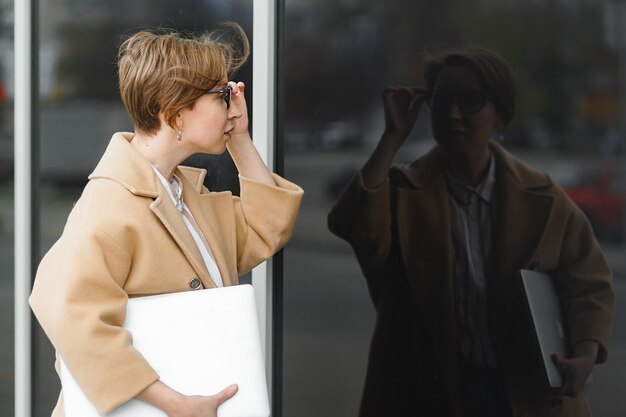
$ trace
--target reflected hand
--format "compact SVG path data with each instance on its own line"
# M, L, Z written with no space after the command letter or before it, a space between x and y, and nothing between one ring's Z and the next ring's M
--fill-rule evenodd
M385 115L385 134L396 137L403 142L410 133L417 119L420 109L426 98L427 90L422 88L401 86L389 86L383 92L383 99Z
M596 361L598 346L597 342L591 341L584 341L574 346L574 353L573 357L567 359L555 354L550 357L561 373L564 381L562 387L558 390L560 394L575 397L583 388L593 368Z

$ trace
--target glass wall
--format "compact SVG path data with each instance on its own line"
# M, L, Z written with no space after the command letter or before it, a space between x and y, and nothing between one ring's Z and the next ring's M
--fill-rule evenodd
M477 44L499 51L514 67L518 77L517 111L513 123L505 130L503 145L528 163L549 172L589 216L615 274L617 308L608 362L594 370L595 384L588 389L595 415L617 417L626 409L623 388L626 384L626 273L626 116L626 35L622 32L623 2L590 0L424 1L285 0L281 67L279 119L285 145L285 175L305 188L305 197L295 236L286 249L284 259L284 416L357 416L375 314L361 272L349 245L327 232L326 214L352 175L363 165L383 132L382 90L388 85L423 85L421 74L425 55L446 47ZM433 146L428 111L424 109L412 134L398 154L398 162L409 162Z
M0 334L4 335L0 339L0 415L12 415L14 411L14 367L13 363L14 353L14 260L14 200L13 147L14 143L13 124L13 105L14 87L13 66L14 62L13 45L13 0L1 0L0 5Z
M114 132L132 130L132 125L119 98L115 63L117 50L125 36L145 28L171 28L184 32L199 32L215 29L219 23L232 20L241 23L250 38L252 34L252 1L158 0L113 1L81 0L50 0L39 2L39 87L40 177L39 186L40 256L44 254L60 235L73 203L79 196L89 174L95 167ZM38 327L35 336L34 417L48 417L56 401L59 391L59 381L54 369L54 352L43 332ZM229 156L193 158L188 164L210 168L212 175L207 176L207 184L212 190L238 189L236 172ZM251 65L247 65L236 76L247 84L247 99L251 104Z

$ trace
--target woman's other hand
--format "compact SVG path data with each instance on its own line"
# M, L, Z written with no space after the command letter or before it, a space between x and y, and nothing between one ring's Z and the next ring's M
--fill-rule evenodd
M234 396L238 389L237 385L232 385L212 396L184 396L183 402L174 411L167 413L169 417L217 417L217 408L226 401Z
M220 405L234 396L238 390L238 386L234 384L227 387L215 395L207 396L190 396L184 395L174 390L160 380L158 380L148 387L136 397L164 411L168 417L217 417L217 410Z
M422 105L425 101L427 91L422 88L399 86L389 86L383 92L382 98L383 98L385 118L385 134L382 136L398 142L398 148L409 135L417 119Z
M596 341L586 340L575 345L572 357L566 359L554 353L551 358L553 362L560 371L563 377L563 385L559 390L560 394L572 397L576 397L578 393L582 390L596 362L598 349L599 345Z

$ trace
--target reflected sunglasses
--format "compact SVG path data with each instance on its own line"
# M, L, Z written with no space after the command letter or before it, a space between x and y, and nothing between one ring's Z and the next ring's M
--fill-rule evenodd
M482 109L488 98L484 93L474 90L466 90L462 92L456 93L444 90L434 90L429 92L426 98L426 102L430 108L435 110L449 107L452 103L456 103L461 111L469 114L478 112Z
M231 101L232 89L231 85L223 89L211 90L206 91L205 94L223 94L223 98L226 103L227 107L227 110L230 109Z

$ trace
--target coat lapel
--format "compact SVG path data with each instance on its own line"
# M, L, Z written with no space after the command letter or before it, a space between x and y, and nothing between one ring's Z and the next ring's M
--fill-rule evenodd
M184 174L178 176L183 180L183 198L186 204L194 215L195 220L205 237L209 245L221 275L222 280L225 286L238 284L238 275L236 270L229 269L225 254L221 246L215 242L225 242L225 238L219 234L221 229L217 216L211 215L217 208L213 202L213 198L223 198L216 194L206 198L198 198L202 188L204 177L207 172L198 170L199 174L195 178L189 175L189 170L187 167ZM230 201L232 197L228 194L228 200ZM203 196L209 196L205 193Z
M154 199L150 204L150 208L168 231L187 259L197 275L202 281L205 287L216 287L210 278L202 257L192 236L179 213L169 198L168 194L151 167L149 162L133 149L131 142L134 134L126 132L121 132L113 135L111 141L100 162L94 171L88 178L93 179L107 179L117 182L134 194L143 197Z
M459 376L458 371L458 360L459 354L457 337L452 270L452 261L453 251L451 239L450 212L447 188L442 167L442 156L439 149L435 148L427 158L427 162L418 168L411 166L404 169L404 174L412 187L398 187L397 203L398 221L397 230L404 266L419 303L423 308L425 318L430 316L438 318L427 322L439 362L444 371L444 377L450 393L458 393ZM460 404L459 399L451 398L452 404Z
M520 170L520 163L496 145L493 149L497 161L498 173L499 207L494 230L494 242L497 242L494 249L494 275L490 283L490 292L499 296L490 298L490 310L498 313L489 315L500 322L500 326L505 326L510 318L512 307L518 301L516 291L519 286L515 283L517 269L531 268L538 259L534 259L536 249L542 237L552 209L553 197L542 190L551 184L548 178L535 175L529 176L525 170Z
M450 236L449 207L446 197L445 188L441 195L434 195L431 190L399 190L398 197L398 233L404 264L409 276L417 279L409 279L417 297L427 312L441 318L453 329L455 325L454 308L453 302L454 298L451 265L452 246ZM448 332L439 330L435 332L441 346L450 342Z
M200 252L192 236L184 222L181 215L171 201L160 183L158 184L159 195L150 206L150 208L168 231L187 259L199 278L207 289L217 287L209 275Z

